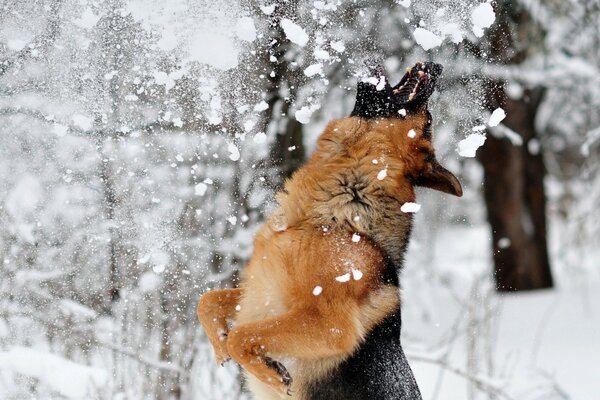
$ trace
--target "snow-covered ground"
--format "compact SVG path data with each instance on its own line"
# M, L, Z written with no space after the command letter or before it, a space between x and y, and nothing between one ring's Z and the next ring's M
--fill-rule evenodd
M438 233L429 272L418 271L424 264L418 254L424 244L416 240L410 250L405 273L403 296L403 343L425 399L468 399L472 393L478 398L485 398L484 391L500 389L499 398L526 399L597 399L600 393L600 283L593 269L587 271L588 281L578 278L572 279L560 269L564 267L559 261L554 264L555 276L560 277L555 289L531 292L500 294L484 289L490 274L488 227L454 227ZM483 385L483 392L475 387L472 377Z

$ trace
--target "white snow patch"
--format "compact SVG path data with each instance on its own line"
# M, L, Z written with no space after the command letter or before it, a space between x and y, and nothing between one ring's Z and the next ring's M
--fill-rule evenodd
M352 269L352 276L355 281L360 280L363 276L363 275L362 271L356 269Z
M273 4L266 6L262 6L260 7L262 12L267 15L271 15L274 11L276 6L275 4Z
M429 50L438 46L442 43L443 39L439 36L428 30L420 27L417 27L413 33L416 42L425 50Z
M75 125L81 129L85 131L91 129L93 123L93 119L89 117L79 114L75 114L77 115L73 115L72 120Z
M87 366L79 364L53 354L26 347L15 347L8 351L0 353L0 369L7 369L16 373L36 379L42 382L58 394L71 399L78 399L89 398L91 393L97 393L97 389L107 385L109 376L106 370Z
M75 25L80 26L78 27L89 29L94 27L99 20L100 16L93 13L93 12L90 8L86 8L86 9L82 14L79 19L77 19L73 21Z
M400 210L405 213L416 213L420 210L421 206L420 204L411 202L406 202L401 206Z
M352 242L358 243L361 239L360 235L358 233L354 233L352 236Z
M315 296L319 296L322 292L322 287L317 285L318 286L315 286L312 292L313 295Z
M501 121L505 119L506 115L505 111L501 108L496 108L493 112L490 117L488 123L489 126L493 127L498 125Z
M304 70L304 74L308 77L311 77L318 74L322 74L323 70L323 68L322 64L318 63L317 64L313 64L308 67Z
M261 112L267 110L269 107L268 103L264 100L259 103L255 105L254 110L256 112Z
M198 31L193 37L190 42L194 44L189 48L189 56L190 60L206 64L220 70L228 70L237 66L239 50L235 45L231 37L224 33L204 31Z
M398 114L402 116L403 117L407 115L407 113L406 109L400 109L398 112Z
M162 281L160 277L153 273L148 271L141 275L141 276L138 280L138 285L142 293L147 293L152 292L158 289L161 285Z
M410 7L411 3L411 0L397 0L397 3L403 7L407 8Z
M416 131L415 133L414 129L410 129L407 134L408 137L411 138L415 138L416 136Z
M280 25L284 31L287 38L293 43L298 45L302 47L308 43L309 37L303 28L289 19L285 18L281 20Z
M229 144L228 145L228 150L230 154L229 155L229 159L233 161L238 161L240 158L240 154L239 150L235 144L231 143Z
M195 195L200 196L204 196L204 195L206 192L208 187L207 184L203 183L199 183L194 186L195 191Z
M309 123L312 115L320 106L318 105L313 105L311 106L303 106L299 111L298 109L295 113L295 117L297 121L303 124L305 124Z
M262 143L266 142L267 138L266 133L264 132L258 132L258 133L254 135L253 140L254 142L259 144Z
M235 27L235 33L238 38L243 41L251 42L256 39L256 29L254 21L251 17L242 17L237 19L237 23Z
M475 7L472 11L471 16L471 20L473 24L473 33L478 37L483 37L483 30L490 27L494 23L495 19L495 14L492 5L489 3L482 3Z
M343 41L331 41L330 44L331 48L337 52L339 53L343 53L345 50L345 45Z
M379 180L383 180L386 176L387 178L387 168L384 169L379 171L377 175L377 179Z
M460 156L467 157L475 157L476 150L484 144L486 137L483 135L476 133L469 135L458 143L458 152Z
M351 275L350 273L346 273L346 274L341 275L335 278L336 281L344 283L350 281Z
M228 217L227 220L231 225L236 225L237 221L237 217L235 216L230 216L232 217Z

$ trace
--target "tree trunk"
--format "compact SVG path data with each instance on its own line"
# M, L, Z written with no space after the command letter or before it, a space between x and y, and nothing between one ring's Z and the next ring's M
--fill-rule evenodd
M494 101L490 103L491 109L502 104L508 116L502 123L519 134L523 140L522 146L515 145L508 139L488 135L485 146L480 149L478 157L484 168L484 196L487 208L488 218L492 231L496 289L502 291L526 290L553 287L553 281L551 273L546 241L545 199L544 180L546 172L542 155L538 150L534 152L537 142L534 120L542 96L541 89L526 94L522 100L512 100L506 96L503 89L498 89L493 97Z

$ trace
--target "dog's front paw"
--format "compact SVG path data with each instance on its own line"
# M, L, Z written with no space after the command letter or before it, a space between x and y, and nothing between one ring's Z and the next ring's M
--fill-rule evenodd
M215 357L218 365L222 366L231 359L227 349L227 339L228 335L227 331L221 329L217 332L218 338L218 343L215 343L214 347L215 353Z
M291 396L292 392L291 387L293 380L289 372L282 363L273 359L269 357L265 357L265 362L267 366L276 371L280 378L280 383L283 385L278 385L281 391L286 395Z

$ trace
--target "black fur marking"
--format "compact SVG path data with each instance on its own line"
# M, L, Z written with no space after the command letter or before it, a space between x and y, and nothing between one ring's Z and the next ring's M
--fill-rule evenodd
M280 376L282 381L286 386L290 386L291 385L293 380L287 369L286 369L284 365L277 361L269 357L265 357L265 362L268 366L276 371Z
M401 317L399 308L396 313L388 318L373 330L355 353L327 376L322 379L311 384L307 394L307 399L320 400L422 400L421 395L411 369L403 352L400 340Z

